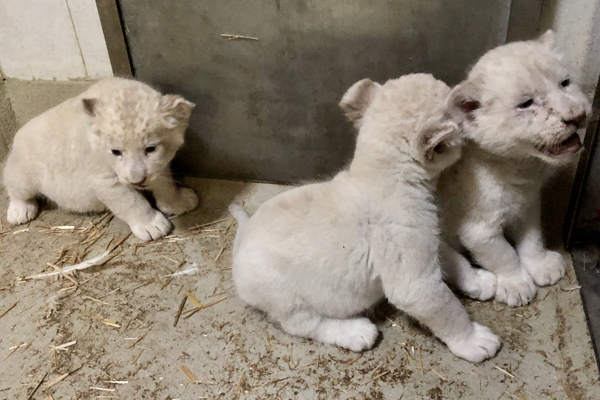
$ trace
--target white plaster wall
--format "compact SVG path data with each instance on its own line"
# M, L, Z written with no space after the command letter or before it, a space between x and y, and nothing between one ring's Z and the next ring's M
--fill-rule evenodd
M112 75L112 70L98 14L94 0L0 0L0 73L9 78L32 79L54 79L63 80L83 78L98 78ZM552 28L556 31L558 43L565 55L565 59L588 93L593 93L600 71L600 0L544 0L544 9L542 17L542 29Z
M87 78L98 78L113 75L96 5L95 0L0 0L0 63L4 77L24 79L52 79L63 80Z

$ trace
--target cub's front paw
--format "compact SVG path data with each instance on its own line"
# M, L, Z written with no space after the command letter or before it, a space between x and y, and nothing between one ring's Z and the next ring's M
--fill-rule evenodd
M532 278L536 285L541 286L545 286L554 284L563 277L568 264L559 252L547 250L541 258L523 258L521 261L522 265Z
M447 342L447 344L451 352L457 356L471 362L478 363L495 355L499 348L501 343L500 339L488 328L477 323L473 322L473 328L471 332L463 337Z
M178 196L176 200L169 203L162 202L157 200L157 208L165 214L170 216L179 215L183 214L196 208L198 204L198 197L192 189L188 188L179 188L177 192Z
M510 274L497 275L497 288L495 298L498 301L514 307L525 305L529 303L535 296L537 292L537 289L532 279L524 269L520 269Z
M154 215L150 219L150 220L143 223L136 223L129 225L134 235L143 241L147 241L159 239L167 234L171 228L171 223L161 212L155 211Z
M496 295L497 279L494 274L486 270L473 268L473 276L469 276L460 286L459 288L463 293L472 298L477 300L484 301L491 299Z
M7 218L8 222L12 225L18 225L26 223L32 220L36 217L38 211L38 207L37 202L33 201L11 200L8 209L7 214Z

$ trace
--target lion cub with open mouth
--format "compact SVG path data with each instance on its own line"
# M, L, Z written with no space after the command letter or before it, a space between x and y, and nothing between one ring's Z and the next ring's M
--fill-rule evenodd
M240 298L251 305L265 311L288 333L356 351L372 348L379 330L371 321L358 315L385 297L393 304L426 325L458 356L473 362L479 362L494 355L500 344L499 338L487 328L471 321L462 305L443 281L438 258L439 234L437 211L433 198L438 174L460 158L460 136L456 125L446 114L445 101L450 91L447 85L429 75L415 73L380 85L367 79L357 82L345 93L340 106L359 129L354 159L348 169L341 172L330 181L298 187L268 200L250 219L241 207L232 204L230 210L239 224L233 252L233 277Z
M17 132L4 172L4 181L10 200L7 215L10 224L24 224L37 216L38 207L35 196L41 193L62 208L77 212L90 212L108 209L129 225L133 233L142 240L157 239L167 234L171 226L164 214L177 215L195 208L198 202L196 194L189 188L177 188L171 178L169 164L184 140L184 135L194 104L177 95L162 95L148 85L132 80L109 78L97 83L81 94L60 104L28 122ZM151 191L161 212L154 209L139 191Z
M477 264L497 275L496 299L511 306L528 304L536 294L536 286L552 285L564 275L566 263L561 254L545 248L541 230L540 203L542 185L557 167L572 160L582 146L577 130L584 126L590 111L590 105L561 62L553 44L553 32L549 31L538 40L512 43L493 49L483 56L470 71L468 78L454 89L450 97L450 110L464 131L466 142L461 160L441 175L439 189L439 198L443 209L444 235L449 246L443 253L448 265L448 281L464 285L477 286L476 277L467 260L459 254L468 249Z

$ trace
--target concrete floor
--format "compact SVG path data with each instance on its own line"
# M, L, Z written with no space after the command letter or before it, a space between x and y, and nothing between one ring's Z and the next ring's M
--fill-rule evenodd
M573 268L557 286L541 290L531 306L513 309L494 302L482 303L463 299L474 319L491 327L505 342L497 357L476 366L454 357L439 341L385 304L373 316L384 335L374 350L359 354L291 337L237 299L232 284L230 267L231 245L237 228L225 210L232 201L245 201L247 210L253 212L262 202L287 188L271 185L192 179L185 182L195 188L202 198L199 209L175 220L174 237L145 245L130 237L113 252L115 257L102 266L87 269L68 279L23 280L28 276L48 268L47 263L63 266L97 255L130 233L124 222L96 215L86 216L71 214L46 206L40 217L27 226L11 228L6 223L7 198L0 188L0 400L27 399L35 389L34 399L83 399L102 398L139 399L339 399L543 399L600 399L600 383ZM61 101L84 90L91 82L34 82L8 81L0 94L1 117L12 121L0 121L0 147L9 141L15 127ZM176 327L173 322L187 291L208 307L186 318L193 305L188 299ZM198 264L198 274L170 277L166 275L193 265ZM190 228L222 219L226 220L197 229ZM57 226L73 226L72 230L51 229Z
M113 252L117 256L104 265L81 271L71 279L22 280L47 268L47 264L69 265L76 260L97 255L129 233L125 223L112 219L108 225L84 230L103 217L69 214L46 205L40 217L26 226L10 228L5 220L6 195L1 192L0 282L0 399L25 399L45 376L33 399L78 399L105 398L136 399L263 399L503 399L600 399L600 384L573 270L554 287L541 290L532 306L514 309L492 302L464 301L474 319L489 326L502 337L504 345L497 357L476 366L453 356L442 343L385 304L373 315L384 335L375 349L359 354L286 335L260 313L249 308L236 298L230 271L231 245L237 228L225 209L233 201L243 201L252 213L263 201L286 188L272 185L193 179L185 181L201 194L201 208L175 220L175 237L144 245L131 236ZM175 328L174 320L187 290L205 305L220 301L186 318L186 312L194 307L189 299ZM199 273L168 278L171 273L188 267L197 262ZM222 219L226 220L198 229L188 228ZM73 230L50 229L54 226L74 226Z

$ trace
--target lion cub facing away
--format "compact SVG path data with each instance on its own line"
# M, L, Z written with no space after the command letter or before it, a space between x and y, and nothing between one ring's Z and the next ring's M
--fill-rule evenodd
M436 176L460 157L460 139L457 127L445 114L445 100L450 91L447 85L426 74L413 74L389 81L383 86L366 79L354 84L343 97L340 106L359 129L355 156L350 166L328 182L312 184L290 190L266 202L251 218L237 204L229 207L239 224L233 255L233 277L238 293L242 300L268 313L288 333L357 351L371 348L379 334L376 325L358 315L384 297L431 329L458 356L473 362L479 362L495 354L500 344L498 337L487 328L471 321L464 308L443 281L438 259L439 235L437 211L433 198Z
M90 212L108 209L129 225L133 233L142 240L157 239L167 234L171 226L164 214L177 215L195 208L198 201L196 194L189 188L177 188L171 178L169 164L178 149L184 143L184 134L194 104L177 95L162 95L148 85L132 80L109 78L97 83L80 95L66 101L31 120L17 132L4 172L4 181L10 200L7 217L10 224L22 224L34 219L39 208L34 196L41 194L56 202L58 206L76 212ZM154 209L139 191L152 191L160 212Z

